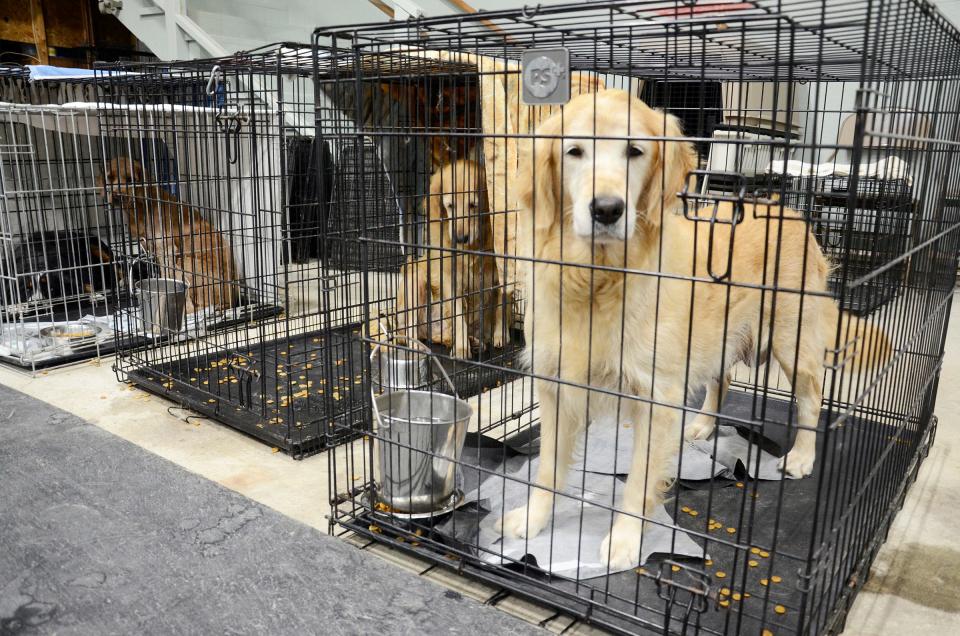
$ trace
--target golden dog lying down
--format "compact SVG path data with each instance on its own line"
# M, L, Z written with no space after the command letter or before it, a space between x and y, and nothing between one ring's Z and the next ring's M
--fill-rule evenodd
M618 89L576 97L539 127L531 155L521 161L518 249L537 259L524 273L531 302L525 316L525 334L534 373L543 378L536 381L542 425L541 460L528 505L508 512L499 522L509 536L535 536L550 520L553 490L563 490L575 440L587 420L588 385L632 397L623 399L597 391L589 391L589 417L607 412L633 423L636 429L632 463L621 506L611 532L603 544L601 557L613 567L627 567L639 556L642 520L661 501L663 486L671 477L667 462L679 449L685 392L709 386L704 413L686 427L687 438L709 435L726 386L728 369L740 360L750 361L771 342L770 352L791 380L797 398L800 429L794 446L781 462L782 469L794 476L809 475L813 468L825 349L834 347L838 321L838 305L826 294L829 265L799 212L774 205L748 204L739 224L715 224L712 272L730 271L729 280L717 283L708 276L708 224L686 219L678 195L697 163L694 147L682 138L678 121ZM861 336L850 346L861 367L886 360L891 348L883 333L868 323L845 316L843 337ZM733 204L720 204L719 219L732 220ZM735 228L731 259L731 227Z

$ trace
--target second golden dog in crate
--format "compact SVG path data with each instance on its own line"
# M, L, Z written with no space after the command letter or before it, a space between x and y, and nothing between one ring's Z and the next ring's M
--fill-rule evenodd
M501 288L493 252L491 221L483 167L476 161L461 159L444 165L432 175L427 203L427 248L425 256L410 258L403 268L397 300L397 325L407 337L417 337L450 346L453 357L470 358L474 348L502 347L506 337Z

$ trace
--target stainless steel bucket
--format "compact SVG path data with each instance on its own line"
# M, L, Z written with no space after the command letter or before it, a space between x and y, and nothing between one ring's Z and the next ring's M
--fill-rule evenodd
M473 410L468 403L454 396L432 391L402 390L385 393L373 399L378 422L377 449L379 472L377 503L385 505L390 512L411 513L427 513L447 509L457 490L457 466L456 462L460 457Z
M187 286L184 282L163 278L151 278L140 281L136 286L141 312L143 330L148 333L159 334L168 334L172 332L179 332L183 326L185 315Z
M391 336L389 344L378 344L371 354L372 382L371 387L373 409L376 419L375 453L378 459L378 484L374 502L380 510L405 514L421 514L450 510L456 502L458 473L456 462L460 457L473 410L469 404L458 397L453 383L429 349L419 341ZM434 381L440 377L444 379L452 395L440 392Z

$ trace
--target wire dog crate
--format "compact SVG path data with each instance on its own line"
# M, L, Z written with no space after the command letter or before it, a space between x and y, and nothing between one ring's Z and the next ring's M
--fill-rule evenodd
M351 324L321 330L321 313L337 309L322 304L321 229L330 216L328 206L335 165L377 161L370 153L347 159L324 139L322 127L316 126L310 46L279 44L221 59L103 67L101 90L111 104L102 114L103 127L116 142L107 147L104 192L126 229L125 250L150 264L153 287L134 295L138 303L117 315L118 376L302 458L337 442L327 420L346 410L353 383L332 392L332 371L343 367L351 346Z
M345 189L334 183L331 209L360 219L325 228L324 246L358 258L325 267L323 277L360 327L346 381L363 383L340 425L365 438L331 457L332 531L358 533L621 633L837 633L935 434L934 402L956 272L960 57L956 30L925 1L692 3L638 1L564 5L318 30L314 70L318 92L340 106L326 133L337 148L404 147L410 160L386 165L391 183L414 183L388 201L408 214L397 228L379 221L383 198L360 166ZM509 293L522 300L523 334L511 330ZM388 119L368 116L405 107L418 116ZM329 312L325 329L331 334L343 318ZM443 88L470 86L458 102Z
M3 283L0 300L0 361L19 368L32 370L100 355L113 349L112 314L128 300L123 288L130 272L122 254L116 248L119 244L118 229L99 196L95 181L100 169L101 141L95 104L85 103L64 106L11 104L0 105L0 277Z

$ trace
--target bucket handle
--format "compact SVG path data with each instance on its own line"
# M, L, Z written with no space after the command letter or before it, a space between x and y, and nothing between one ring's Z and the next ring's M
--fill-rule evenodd
M437 358L437 356L418 340L414 339L407 339L422 347L422 352L427 356L428 362L432 362L439 371L443 379L451 391L454 397L461 399L455 385ZM396 339L389 327L386 319L381 313L376 320L382 333L386 334L388 342ZM379 420L379 413L376 406L376 402L372 387L371 388L371 400L373 404L374 414ZM378 351L382 348L382 344L377 344L371 353L370 359L372 364Z

